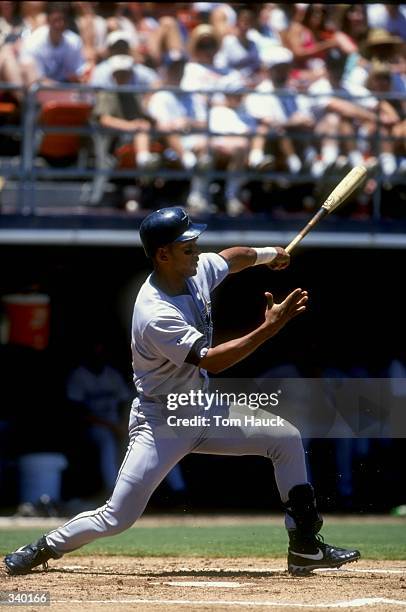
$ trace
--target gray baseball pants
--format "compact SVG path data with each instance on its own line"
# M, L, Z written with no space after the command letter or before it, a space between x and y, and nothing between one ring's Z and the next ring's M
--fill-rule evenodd
M248 407L234 406L215 407L208 411L189 407L170 412L160 403L140 403L138 399L133 402L128 429L130 438L128 449L120 469L111 498L100 508L80 514L46 535L47 543L56 554L61 556L101 537L111 536L127 529L141 516L153 492L174 465L189 453L199 453L225 455L257 455L269 458L273 462L276 481L282 502L287 502L290 488L307 482L307 478L303 446L299 431L285 420L283 426L253 425L245 424L245 415L265 421L275 416L262 410L251 411ZM204 417L211 420L194 426L170 426L167 421L168 415L179 418ZM231 424L223 419L234 419Z

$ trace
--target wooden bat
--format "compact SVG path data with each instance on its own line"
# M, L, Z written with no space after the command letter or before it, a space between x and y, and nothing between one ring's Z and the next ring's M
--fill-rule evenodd
M366 177L367 171L364 166L359 165L353 168L340 182L330 194L322 205L320 209L290 243L285 249L289 254L296 246L320 220L340 206L362 183Z

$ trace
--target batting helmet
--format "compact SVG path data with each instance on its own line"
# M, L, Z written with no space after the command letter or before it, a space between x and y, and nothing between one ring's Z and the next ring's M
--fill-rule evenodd
M140 229L140 236L145 252L148 257L153 257L158 248L175 242L183 242L197 238L207 228L207 224L198 224L191 221L185 210L180 207L167 207L155 211L146 217L141 224Z

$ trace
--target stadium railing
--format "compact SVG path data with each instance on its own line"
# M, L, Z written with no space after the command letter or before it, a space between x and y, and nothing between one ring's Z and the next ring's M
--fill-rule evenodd
M34 85L24 91L24 102L20 124L0 125L0 136L7 135L19 136L21 140L21 155L8 157L0 155L0 173L4 180L16 180L18 184L17 191L17 208L22 214L35 213L38 182L46 180L57 181L63 179L80 181L81 187L80 203L90 207L101 204L107 182L117 179L133 179L148 176L165 180L189 180L195 171L162 167L152 170L133 168L118 169L111 162L111 158L100 143L103 136L115 136L119 131L104 128L91 119L91 111L98 92L107 90L86 85L58 83L54 86ZM244 179L251 180L284 181L289 184L314 183L315 179L308 170L295 174L273 170L259 171L246 168L244 172ZM378 168L374 175L377 185L373 195L372 218L379 220L381 212L381 187L387 181ZM208 184L214 180L223 180L234 173L210 167L203 172ZM108 91L139 94L150 94L157 90L131 86L109 87ZM219 94L232 94L232 91L219 91L194 90L188 93L198 93L205 96L208 110L213 102L213 97ZM406 96L392 93L379 94L371 91L366 97L374 96L378 100L399 100L405 104ZM73 165L63 165L63 143L68 144L69 153L78 154L79 161ZM45 153L49 160L50 148L54 153L54 158L58 158L58 141L61 148L60 165L43 165L42 157ZM217 134L211 131L208 124L205 129L193 130L188 133L204 134L209 138L217 136L236 136L234 132ZM374 144L375 155L379 153L383 141L391 137L385 137L380 133L378 120ZM404 182L404 174L395 172L390 178L390 186ZM55 100L61 106L65 105L65 113L50 112L47 120L46 107L51 111ZM93 156L93 163L90 156L82 156L81 136L87 138L87 149ZM237 93L269 96L269 93L251 89L241 89ZM0 83L0 91L5 91L21 89L12 84ZM270 94L284 97L296 92L289 90L276 90ZM81 113L76 113L75 120L69 109L69 99L76 109L80 108ZM161 138L165 133L151 128L151 138ZM310 136L291 132L289 136L293 141ZM184 93L184 89L160 87L159 91L166 89L174 93ZM340 180L341 176L329 173L329 181ZM40 149L44 139L48 139L48 147ZM338 140L354 137L338 135L334 136ZM268 139L278 139L277 135L270 133ZM340 91L331 93L340 98ZM244 136L251 138L256 135L252 133ZM358 141L366 136L358 135ZM361 98L352 97L354 101Z

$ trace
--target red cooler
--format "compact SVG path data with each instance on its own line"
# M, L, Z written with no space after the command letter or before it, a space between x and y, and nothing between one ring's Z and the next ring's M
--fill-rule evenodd
M50 326L50 297L44 294L11 294L2 297L3 306L6 318L6 323L8 330L6 334L5 342L11 344L24 345L39 350L47 348L49 340Z

